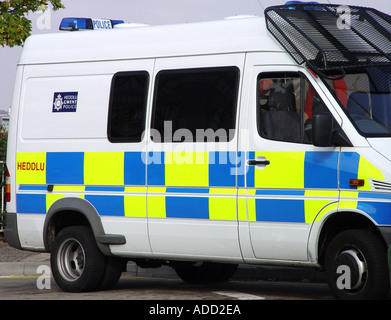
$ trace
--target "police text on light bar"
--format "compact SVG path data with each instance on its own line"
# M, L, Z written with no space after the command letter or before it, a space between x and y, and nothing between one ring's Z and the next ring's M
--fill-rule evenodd
M69 31L90 30L94 30L111 29L117 24L121 24L125 22L122 20L101 19L87 18L77 18L69 17L67 18L63 18L60 25L59 29L63 31Z

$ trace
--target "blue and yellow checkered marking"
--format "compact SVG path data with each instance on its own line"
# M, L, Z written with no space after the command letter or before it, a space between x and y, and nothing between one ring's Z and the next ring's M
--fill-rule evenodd
M382 172L355 152L343 152L339 158L339 152L249 152L247 158L253 158L260 155L266 157L275 166L268 166L263 170L255 170L251 165L245 175L235 175L235 152L159 152L153 154L154 160L146 166L145 161L146 154L141 152L33 152L17 154L17 173L16 180L19 185L17 196L17 213L45 214L55 201L66 196L76 196L84 198L95 206L100 215L134 217L264 221L310 223L321 218L320 212L326 207L332 210L356 209L364 211L380 224L391 224L391 196L380 193L368 192L370 188L368 178L384 180ZM366 185L360 188L349 186L348 181L353 178L366 179ZM54 185L54 192L46 192L49 184ZM342 191L338 192L338 163L340 168L339 187ZM246 180L248 188L244 188Z
M65 192L69 195L76 195L77 193L88 201L94 206L101 216L117 216L136 217L167 218L205 219L220 220L237 220L236 213L236 189L222 189L204 188L200 189L190 188L169 188L153 187L149 188L150 195L147 202L146 191L147 193L147 187L128 187L124 188L118 187L74 187L68 186L65 188L59 188L52 193L42 194L37 194L21 193L17 194L17 213L28 213L45 214L52 203L58 199L65 197ZM19 190L28 191L42 191L44 186L23 186Z
M17 153L17 183L21 184L100 185L146 185L146 174L145 153L138 152L32 152L30 153ZM160 186L231 187L236 187L235 162L236 152L156 152L149 156L154 160L148 165L148 185Z
M155 186L175 186L198 187L236 187L235 161L231 161L236 157L236 152L187 152L164 152L156 154L150 153L149 157L155 160L148 165L148 185Z
M314 189L318 188L327 189L338 189L338 170L339 152L308 152L303 151L295 152L249 152L248 159L254 159L258 156L263 156L272 163L263 170L256 170L253 166L248 169L247 176L247 186L256 188L303 189Z

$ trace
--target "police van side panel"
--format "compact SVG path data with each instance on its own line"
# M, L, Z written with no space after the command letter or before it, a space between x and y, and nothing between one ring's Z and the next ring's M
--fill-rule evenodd
M149 238L154 258L192 259L208 259L219 261L242 262L237 229L237 185L241 177L236 174L237 160L237 141L239 134L238 121L240 114L240 96L245 56L244 52L235 54L193 56L185 57L157 58L155 63L153 96L148 123L151 127L152 133L147 135L148 140L147 147L148 153L147 178L148 190L147 201Z
M247 113L248 117L241 117L241 126L247 128L250 132L248 140L239 139L239 150L248 149L246 161L246 196L239 191L238 202L247 203L247 222L239 221L241 242L246 262L287 263L295 261L296 264L318 263L324 266L327 247L335 235L342 231L354 229L370 229L374 236L387 241L387 225L389 224L388 195L378 193L386 187L381 183L390 179L387 168L388 161L380 154L370 147L366 139L359 135L345 115L336 108L338 104L320 79L302 67L285 65L277 66L267 60L270 56L250 52L246 58L246 75L243 85L242 98L247 99L242 105L242 112ZM334 122L335 136L347 133L345 137L326 146L315 146L312 135L314 116L318 113L328 113ZM362 186L353 185L356 180L361 180ZM250 258L253 251L254 258Z
M241 260L237 231L236 202L236 161L237 131L229 142L163 143L152 141L146 144L149 133L127 141L113 131L107 132L108 122L114 126L121 125L113 109L108 116L108 107L116 86L126 85L128 81L144 77L148 107L144 111L150 118L153 88L153 60L145 60L136 62L79 64L26 66L24 96L20 113L16 165L19 238L24 249L50 250L54 235L67 224L78 223L80 219L97 220L93 213L79 212L86 202L90 204L100 218L103 230L96 227L95 235L125 235L126 244L111 246L111 253L122 256L137 257L151 256L164 258L191 259L202 257L217 260ZM171 74L182 74L190 70L190 78L202 72L210 73L212 78L217 74L232 74L230 82L233 88L221 88L233 92L232 101L237 112L241 71L243 67L244 54L183 58L178 65L178 59L157 59L155 75L163 76L166 69ZM190 201L194 204L193 213L186 207ZM228 111L235 122L232 129L236 126L237 116ZM147 226L147 204L149 216L149 226ZM224 212L221 208L228 209L230 213ZM152 157L147 158L146 149ZM38 125L44 118L44 125ZM149 162L149 176L146 167ZM192 176L198 180L191 181Z
M237 243L235 232L224 233L229 227L230 222L218 219L193 219L167 218L167 212L155 213L151 209L149 218L150 234L148 239L147 226L147 204L159 211L166 208L166 203L181 198L195 199L205 197L177 182L155 182L158 177L154 168L164 165L165 153L171 152L172 162L186 163L196 161L195 154L216 152L213 147L234 152L237 138L227 144L189 143L167 144L150 141L147 147L146 140L150 133L139 142L110 142L107 138L108 107L113 79L140 74L141 70L148 73L148 128L152 115L154 84L150 75L166 70L197 69L197 66L211 68L234 65L241 69L241 58L238 54L234 60L230 58L220 63L209 61L210 57L195 59L184 59L180 69L174 59L159 60L163 67L153 69L153 60L112 64L104 63L74 64L66 67L64 72L61 65L52 66L25 66L24 85L19 116L18 141L15 172L17 177L18 227L21 244L25 249L43 250L47 239L43 239L46 214L54 202L65 197L84 199L91 203L100 217L106 234L118 234L127 236L126 245L111 246L111 251L118 255L139 256L150 255L156 241L155 256L165 258L174 256L185 258L187 249L205 238L203 232L187 230L185 221L190 221L189 229L202 222L199 227L212 235L214 226L222 224L222 241L232 241L231 248ZM265 241L271 239L266 230L256 231L257 221L249 230L250 238L241 240L241 246L251 248L263 245L273 251L273 256L260 254L257 258L298 261L308 261L306 245L312 217L307 223L281 220L275 225L279 229L285 225L288 229L279 235L286 235L287 245L276 251ZM246 206L251 209L251 201L260 202L250 199L253 192L258 193L251 182L252 176L259 174L250 165L246 170L247 191L240 190L242 176L237 175L232 187L239 186L239 222L243 217L251 222L250 210L243 216L243 197L247 199ZM315 217L325 204L332 212L336 210L336 188L326 189L322 195L317 187L309 199L321 206L311 215ZM294 68L268 66L248 74L247 68L242 81L254 80L264 73L268 76L272 73L279 74L289 72L299 74L299 69ZM222 259L232 259L232 253L223 251L215 252L212 246L197 244L198 255ZM234 199L236 192L226 186L215 185L216 199ZM274 150L278 145L294 148L287 155L298 154L313 146L271 141ZM251 122L257 115L238 114L238 121L251 121L240 128L248 128L250 137L259 135ZM284 175L274 180L277 184L261 187L283 189L280 182L298 183L304 176L294 178ZM77 100L76 111L65 111L65 105L55 104L60 98L64 101ZM246 131L236 133L243 136L239 150L257 150L244 144ZM333 165L338 165L338 151L316 149L331 156L336 152ZM302 198L303 194L291 194L284 197L291 201ZM296 167L303 166L290 157L286 162ZM274 230L273 221L268 221L262 228ZM292 238L299 239L293 250L288 248ZM171 245L161 247L164 239L172 239ZM144 162L152 164L149 177ZM245 110L246 97L243 93L241 109ZM248 255L244 254L245 259L254 257L252 251L248 249ZM257 58L265 61L271 55L265 54ZM146 182L149 178L151 186L147 194ZM237 158L238 168L246 162ZM317 248L310 255L312 261L316 256ZM82 67L87 75L80 76L79 71ZM140 153L149 151L150 159ZM237 248L233 256L240 260ZM262 139L262 149L269 139ZM243 85L243 88L254 88L254 85ZM45 127L38 124L45 118ZM167 191L166 187L181 187ZM262 195L271 200L274 195ZM288 236L289 230L298 234ZM336 171L336 166L331 166L329 170ZM192 188L197 183L187 182ZM178 240L183 244L183 248L178 247ZM317 246L313 243L309 243L311 249ZM306 196L310 194L311 190L305 190ZM281 150L277 150L279 156L283 155ZM53 185L52 189L48 191L48 185ZM111 206L105 206L110 199ZM281 210L288 215L292 212ZM240 236L247 237L245 231ZM122 165L127 173L121 171ZM194 152L194 146L200 150ZM249 153L247 161L252 159ZM256 238L266 236L264 240ZM49 85L45 78L50 78ZM220 62L222 57L216 56ZM226 246L218 246L220 250ZM287 257L283 252L286 248ZM301 187L293 186L295 190Z
M44 238L49 235L44 229L52 204L68 197L73 198L75 203L86 201L93 205L104 226L104 233L128 235L129 250L141 255L150 252L147 231L147 223L145 213L139 208L133 211L132 223L128 224L126 219L119 224L120 219L128 214L124 212L124 206L117 206L119 197L123 200L125 183L129 185L128 196L135 195L145 199L145 167L140 157L133 157L134 153L140 154L146 147L144 141L126 144L126 155L123 145L109 142L107 138L107 122L111 83L115 72L119 70L143 70L152 74L153 61L117 63L84 63L26 66L25 70L19 115L15 169L17 191L16 198L17 204L19 237L22 247L42 251L53 239ZM61 228L61 224L72 224L72 220L67 222L65 216L71 214L65 211L63 219L53 213L54 220L45 226ZM125 178L135 182L124 181L124 168L139 169L134 173L138 176ZM135 159L138 163L125 163L125 159ZM77 219L76 211L73 216Z
M242 247L246 254L245 258L247 262L258 263L262 261L266 263L292 263L305 265L316 264L317 251L313 249L313 243L308 242L312 229L313 222L320 212L327 215L337 212L338 202L338 172L339 148L331 146L326 148L313 146L311 139L311 127L304 131L304 110L307 92L314 88L319 91L318 85L313 83L313 76L305 69L291 64L288 57L277 53L266 55L258 53L248 53L246 61L246 77L243 84L243 96L242 112L248 116L241 118L241 127L248 129L248 138L240 139L239 150L247 150L245 175L246 189L245 197L239 193L239 201L247 204L247 220L239 222ZM273 63L277 58L282 64L277 66ZM320 91L322 101L327 100L326 96ZM336 118L340 118L329 103Z

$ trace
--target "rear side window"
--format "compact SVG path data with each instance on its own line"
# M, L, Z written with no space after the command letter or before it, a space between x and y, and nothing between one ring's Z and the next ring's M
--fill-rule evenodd
M110 142L141 142L145 128L146 110L149 76L147 72L122 72L114 75L112 82L108 122L108 137Z
M179 70L166 70L158 73L156 81L155 98L152 119L152 138L154 142L185 142L208 141L218 141L222 142L231 140L234 134L236 119L236 114L238 90L239 71L237 67L219 67L217 68L210 68Z

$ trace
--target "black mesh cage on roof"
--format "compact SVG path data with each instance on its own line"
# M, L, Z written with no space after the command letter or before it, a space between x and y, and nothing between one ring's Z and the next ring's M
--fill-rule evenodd
M288 5L268 7L265 11L265 16L267 28L294 59L299 64L306 63L308 67L318 74L323 75L332 73L337 74L344 74L344 68L372 65L391 65L391 16L387 15L372 8L323 4L293 4Z

